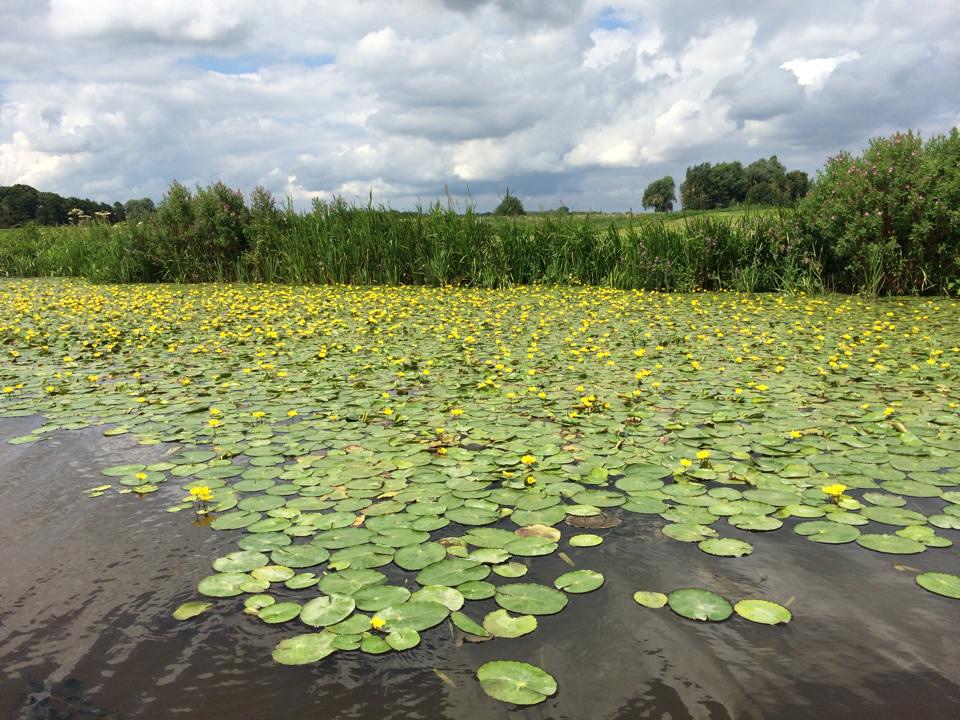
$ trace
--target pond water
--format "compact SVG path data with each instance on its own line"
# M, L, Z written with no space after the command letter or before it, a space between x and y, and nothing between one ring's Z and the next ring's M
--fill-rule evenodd
M563 547L576 568L601 570L607 580L599 591L573 596L562 614L540 617L537 632L515 639L466 644L447 622L423 633L423 642L412 650L375 657L342 651L310 666L288 667L273 663L270 650L291 631L240 613L243 598L226 598L192 622L175 622L170 613L179 603L196 598L195 582L210 572L210 559L234 549L239 531L218 532L193 522L192 514L162 512L183 495L171 482L144 498L131 494L100 502L77 492L102 482L101 468L115 463L155 462L166 455L165 445L139 446L127 438L104 438L100 429L55 432L43 443L10 446L5 442L42 424L38 418L0 419L0 718L204 718L210 720L249 718L528 718L532 719L723 718L960 718L960 648L956 636L958 603L918 589L911 567L956 572L960 555L956 546L915 558L868 552L856 545L821 546L787 531L794 517L781 532L753 534L730 528L727 537L750 538L757 550L747 558L717 558L661 536L659 516L625 513L618 528L594 531L606 538L598 548ZM669 590L688 586L710 587L729 598L764 597L790 606L794 620L787 626L758 626L735 616L723 623L694 623L670 612L639 607L631 598L635 590ZM543 666L558 680L559 692L538 706L518 709L487 697L475 679L476 668L487 660L517 659ZM528 581L547 584L570 567L557 554L529 559ZM496 607L493 600L470 604L474 617Z

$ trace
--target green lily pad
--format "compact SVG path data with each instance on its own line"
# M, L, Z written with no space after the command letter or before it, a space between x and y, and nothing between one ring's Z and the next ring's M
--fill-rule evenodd
M198 584L197 589L201 594L213 597L230 597L239 595L244 592L244 583L250 579L245 573L219 573L203 578Z
M718 622L725 620L733 613L733 608L725 598L713 592L700 589L689 588L672 591L668 596L668 605L675 613L692 620Z
M341 595L331 595L315 598L304 604L300 613L300 619L304 624L314 627L318 627L332 625L343 620L353 612L356 606L355 600L351 596Z
M916 576L916 580L917 584L932 593L946 597L956 599L960 599L960 576L948 573L932 572L925 572Z
M698 543L699 550L712 555L723 557L741 557L752 553L753 547L748 543L737 539L729 538L711 538Z
M866 548L878 552L892 554L916 554L924 551L926 546L917 541L891 534L864 534L857 538L857 543Z
M523 662L509 661L494 661L483 664L477 671L477 678L486 693L497 700L518 705L533 705L542 702L557 692L557 683L553 677L538 667Z
M377 584L361 588L351 595L355 601L357 609L365 611L378 611L392 605L398 605L410 599L412 593L404 587Z
M450 611L446 606L440 603L431 601L418 601L412 600L388 607L377 613L385 621L387 630L393 631L403 628L408 628L418 631L426 630L442 622L448 615Z
M568 541L571 546L576 547L593 547L603 543L603 538L593 534L580 534L570 537Z
M286 665L301 665L319 661L336 651L335 643L336 635L328 632L303 634L280 641L273 651L272 656L276 662Z
M463 632L477 637L488 638L493 635L481 625L462 612L451 612L451 620L455 626ZM496 611L499 612L506 612L504 611Z
M860 532L856 527L828 521L813 521L800 523L793 528L795 533L815 542L829 544L843 544L851 542L860 537Z
M275 603L263 608L259 612L260 619L269 624L276 624L286 622L295 618L300 614L301 606L297 603L287 602Z
M192 601L181 604L174 612L173 616L176 620L181 621L193 618L199 615L212 607L212 603L201 601Z
M547 615L560 612L567 604L567 598L562 592L542 585L531 583L515 583L498 586L494 601L503 608L517 613L537 615Z
M483 621L483 627L487 632L495 637L506 638L516 638L533 632L538 624L535 616L529 615L511 616L504 608L487 613Z
M409 627L401 627L392 631L385 637L385 641L393 650L400 651L406 650L416 646L420 643L420 636L417 631Z
M417 574L416 581L422 586L431 585L456 586L469 581L483 580L490 574L490 568L485 564L461 558L448 558L427 566Z
M399 548L394 555L393 562L401 568L410 571L421 570L444 559L446 555L446 548L437 543L426 542Z
M587 593L595 590L602 586L604 582L604 578L602 574L591 570L578 570L566 573L558 577L554 582L554 587L565 592L573 594Z
M760 599L747 599L738 601L733 607L737 614L752 622L769 625L784 624L790 622L792 615L788 609L776 603Z
M663 593L652 591L638 591L633 594L633 599L642 606L655 609L664 607L668 601L668 596Z

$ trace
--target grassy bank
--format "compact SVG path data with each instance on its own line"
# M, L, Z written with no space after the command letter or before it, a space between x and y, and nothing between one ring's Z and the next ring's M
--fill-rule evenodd
M543 214L514 219L484 217L471 212L459 213L438 205L410 213L336 203L316 205L308 214L271 207L249 210L232 224L217 216L211 223L195 216L179 224L161 218L149 223L56 228L31 227L0 232L0 274L11 276L78 276L110 282L240 280L261 282L502 286L535 283L593 284L621 288L684 290L709 287L751 290L820 289L821 281L817 258L811 250L791 243L786 231L793 216L787 212L705 213L689 216Z

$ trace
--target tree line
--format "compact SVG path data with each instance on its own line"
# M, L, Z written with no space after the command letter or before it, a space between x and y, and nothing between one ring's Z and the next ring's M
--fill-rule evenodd
M23 183L10 186L0 186L0 228L18 227L31 223L49 226L76 224L96 218L114 223L126 220L139 221L156 210L151 198L131 199L125 203L115 202L111 205L84 198L66 197L50 192L43 192Z
M703 210L725 208L741 204L779 206L792 206L810 190L810 180L806 172L798 170L788 171L774 154L769 158L756 160L745 167L740 161L712 163L706 162L687 168L684 180L680 187L680 202L685 210ZM673 211L676 192L674 177L666 176L649 184L644 193L642 202L645 209L652 209L658 212Z

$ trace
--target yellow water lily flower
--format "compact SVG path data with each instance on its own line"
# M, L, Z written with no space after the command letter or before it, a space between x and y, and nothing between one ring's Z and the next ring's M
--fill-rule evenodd
M205 486L197 486L190 489L190 495L200 502L207 502L212 499L212 493L209 487Z
M371 618L371 627L375 630L380 630L386 625L386 621L382 618L376 615Z
M528 466L533 465L536 461L536 457L529 454L525 454L520 458L520 462Z
M821 491L833 498L840 498L848 488L847 486L839 483L827 485L820 487Z

